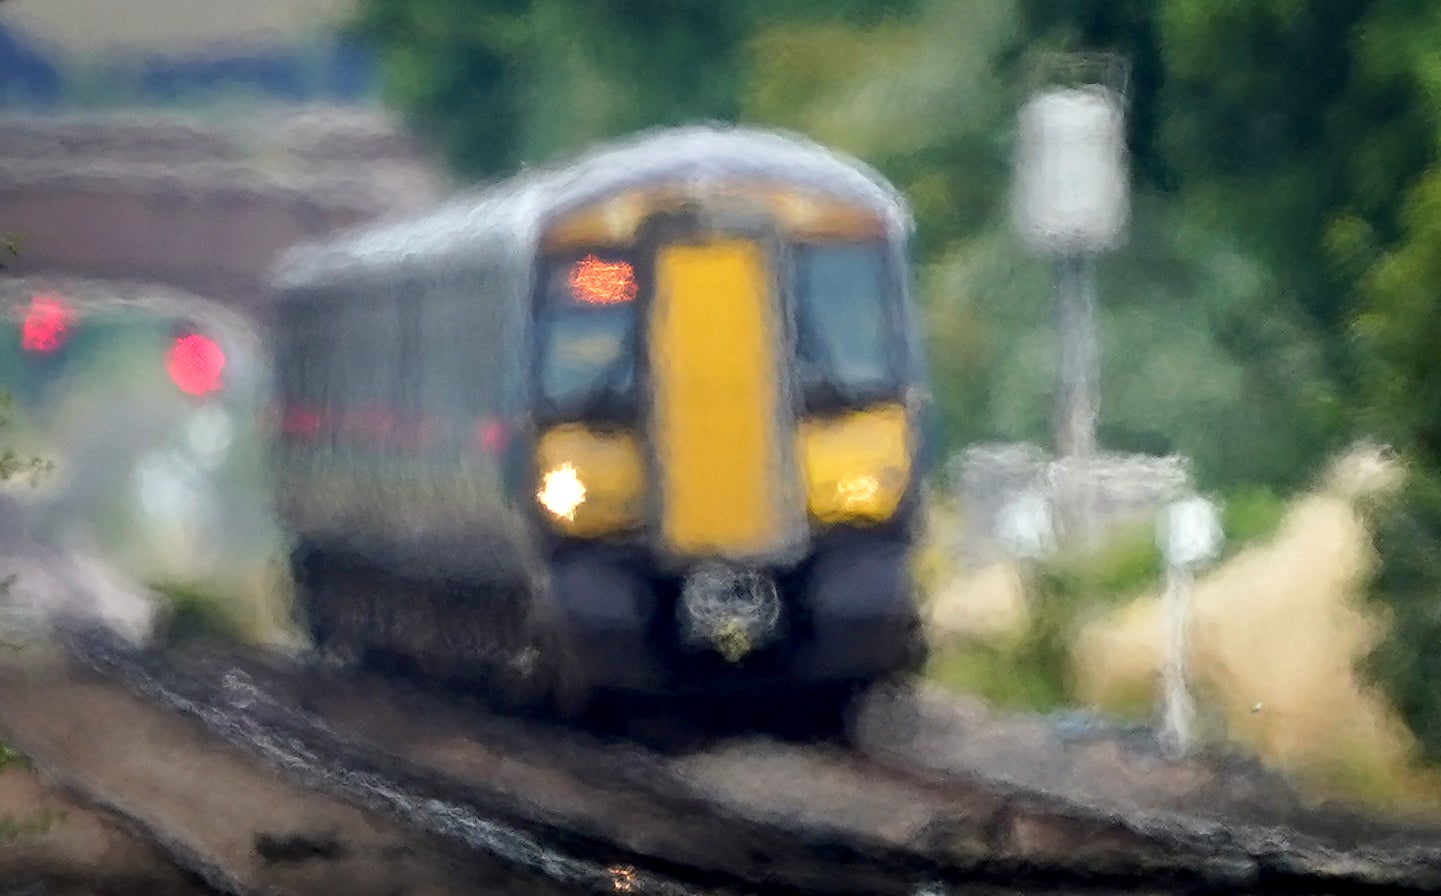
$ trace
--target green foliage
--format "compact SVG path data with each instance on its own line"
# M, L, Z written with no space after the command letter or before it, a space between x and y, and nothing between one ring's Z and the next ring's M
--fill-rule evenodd
M725 4L695 0L636 0L599 4L578 4L562 0L364 0L358 10L352 30L379 50L385 93L461 173L489 177L511 173L520 163L540 161L578 148L593 140L650 126L706 119L735 121L741 114L749 40L772 24L822 19L873 25L907 13L912 1L823 3L816 0L741 0Z
M760 31L751 43L746 118L798 130L871 161L905 191L915 210L920 258L927 261L958 240L981 233L1003 210L1009 167L1009 150L1003 137L1020 96L1008 58L1017 44L1019 23L1013 3L1002 0L981 0L963 6L937 2L922 4L912 16L891 19L879 25L832 20L780 22Z
M23 764L25 760L23 756L12 748L0 742L0 771L12 765Z
M1285 501L1271 488L1264 486L1251 486L1237 489L1228 493L1222 502L1222 528L1229 547L1233 549L1264 540L1274 534L1287 509Z
M19 839L41 835L50 831L65 820L66 812L50 809L44 809L21 816L0 815L0 848ZM0 743L0 774L7 769L28 767L28 762L24 756L7 745Z
M53 462L21 452L7 444L0 446L0 483L19 478L25 478L34 486L46 475L53 472ZM11 425L11 411L12 403L8 394L0 391L0 433Z
M216 593L202 584L166 581L151 584L149 588L165 600L169 613L165 630L166 637L173 642L195 639L215 638L230 642L245 642L247 633L243 623L237 616L238 609L236 600Z
M702 118L734 120L738 111L738 54L749 17L729 5L692 0L664 3L653 0L580 5L559 0L421 0L366 0L359 9L353 30L379 50L386 93L459 170L469 175L492 176L508 173L521 163L547 158L594 140L646 126Z
M927 678L951 690L976 695L997 706L1019 709L1049 711L1068 705L1070 695L1064 677L1048 666L1031 662L1029 646L1022 642L980 642L960 645L934 654L926 671Z
M1200 225L1164 196L1140 195L1134 204L1135 235L1126 247L1100 263L1102 366L1101 440L1111 449L1161 454L1177 452L1193 457L1199 478L1208 487L1232 488L1259 481L1279 487L1299 484L1337 439L1330 430L1338 389L1311 330L1291 297L1232 241ZM1047 267L1024 254L1003 227L965 242L923 272L922 284L928 333L932 341L932 370L944 437L951 446L992 439L1048 441L1056 339Z
M1441 470L1413 468L1401 499L1374 512L1374 540L1381 562L1371 596L1392 615L1389 633L1367 659L1366 672L1384 688L1419 741L1425 755L1431 762L1441 762L1441 690L1435 685L1441 678L1441 560L1436 541L1441 530Z
M63 818L63 814L53 813L41 813L21 818L0 815L0 846L21 837L42 833L50 829ZM36 458L23 456L9 447L0 448L0 484L17 476L29 476L33 480L49 469L49 465ZM24 757L7 744L0 742L0 771L11 766L25 763ZM0 391L0 431L8 425L10 401L9 396ZM14 576L2 576L0 580L0 597L4 596L15 580Z
M1391 128L1375 128L1347 158L1357 173L1353 211L1331 223L1326 247L1354 280L1352 326L1366 427L1397 447L1410 464L1407 485L1397 501L1375 513L1377 549L1382 560L1373 594L1394 616L1390 632L1368 661L1368 672L1386 689L1433 761L1441 761L1441 694L1435 685L1441 670L1441 480L1441 370L1436 349L1441 332L1441 135L1441 75L1434 49L1441 37L1441 9L1429 4L1399 0L1370 4L1365 25L1355 36L1356 70L1375 94L1386 96Z
M1046 585L1056 591L1067 604L1079 607L1107 607L1133 597L1140 591L1157 583L1162 575L1163 563L1151 525L1143 523L1113 536L1105 546L1093 554L1062 555L1046 565L1042 578Z
M992 641L966 643L934 655L927 676L949 688L977 694L998 705L1044 712L1076 703L1072 665L1072 649L1081 624L1087 616L1118 604L1159 583L1163 566L1148 525L1123 533L1096 553L1063 554L1024 569L1029 615L1026 627L1019 634Z
M46 809L31 813L22 817L10 816L0 816L0 845L4 845L23 838L37 836L47 833L65 820L67 812Z

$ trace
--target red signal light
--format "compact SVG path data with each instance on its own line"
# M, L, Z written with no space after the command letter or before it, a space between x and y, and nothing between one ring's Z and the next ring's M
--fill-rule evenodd
M35 294L32 299L21 326L21 344L23 350L36 353L51 353L61 348L69 336L77 315L75 309L60 296L53 294Z
M574 263L570 271L568 281L572 295L578 302L596 305L605 305L626 303L635 299L638 289L632 265L624 260L606 261L594 255L587 255Z
M198 396L220 389L222 372L226 362L224 353L216 342L200 334L191 333L175 338L166 356L166 371L176 386L185 393Z

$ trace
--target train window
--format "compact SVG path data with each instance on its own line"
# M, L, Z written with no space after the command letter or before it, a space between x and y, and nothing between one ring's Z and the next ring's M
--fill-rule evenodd
M895 383L895 330L892 319L892 293L883 243L845 243L805 244L794 246L792 286L796 325L796 352L801 384L809 395L828 388L846 397L889 387Z
M398 324L396 309L387 303L355 301L347 305L337 317L336 338L340 349L339 368L341 372L342 406L349 412L391 403L397 374Z
M599 408L612 399L623 401L633 393L635 372L634 353L636 319L634 307L637 287L631 262L621 258L587 254L577 258L559 259L547 269L537 318L539 326L539 365L536 385L542 402L557 408Z
M312 447L331 436L328 427L331 417L327 403L329 399L329 357L332 344L328 326L331 316L327 305L311 302L287 305L282 311L279 337L283 344L277 360L277 370L284 408L281 426L288 439L306 442Z

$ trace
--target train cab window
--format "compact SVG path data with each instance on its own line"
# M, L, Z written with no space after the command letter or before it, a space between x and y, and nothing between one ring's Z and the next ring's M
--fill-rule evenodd
M838 400L848 400L891 389L897 381L897 340L893 317L893 294L883 243L811 243L793 246L792 285L796 331L796 353L800 384L808 399L827 394Z
M542 404L562 413L602 414L627 407L634 392L637 282L631 261L612 255L590 253L554 261L546 267L537 316L539 342L538 351L537 388Z

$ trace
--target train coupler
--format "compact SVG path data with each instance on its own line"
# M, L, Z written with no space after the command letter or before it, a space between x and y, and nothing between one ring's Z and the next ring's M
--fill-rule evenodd
M774 579L756 570L720 564L707 564L696 569L683 583L677 615L681 634L684 640L693 646L715 650L729 662L734 663L778 637L781 626L781 610L779 594Z

